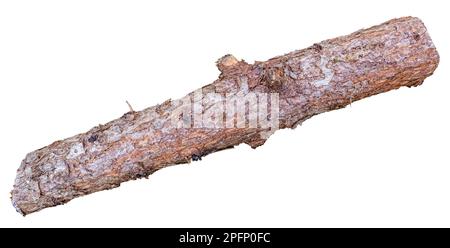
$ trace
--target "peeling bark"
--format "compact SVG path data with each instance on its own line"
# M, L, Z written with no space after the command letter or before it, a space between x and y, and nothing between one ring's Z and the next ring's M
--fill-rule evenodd
M433 73L439 62L439 56L425 27L418 18L404 17L344 36L324 41L305 49L296 51L261 62L251 64L237 60L231 55L224 56L216 63L221 73L217 80L201 89L205 93L211 92L221 95L231 94L247 96L251 93L278 93L279 128L294 128L303 121L319 113L341 108L357 100L404 86L417 86ZM217 128L197 127L193 116L178 115L180 100L168 100L162 104L136 112L131 110L120 118L73 137L55 142L48 146L28 154L18 170L12 194L13 206L23 215L68 202L73 198L99 191L118 187L122 182L148 176L154 172L169 165L187 163L213 152L233 147L241 143L246 143L255 148L263 144L272 132L266 128L259 127L233 128ZM185 97L203 108L201 114L219 107L213 100L203 96L199 98L192 92ZM174 116L187 122L191 127L177 127L173 122ZM256 120L258 116L250 116L248 122ZM275 101L271 100L267 102L273 109Z

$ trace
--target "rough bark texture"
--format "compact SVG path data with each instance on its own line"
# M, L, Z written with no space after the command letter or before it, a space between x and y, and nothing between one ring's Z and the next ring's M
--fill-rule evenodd
M203 92L227 93L247 95L251 92L279 94L279 128L293 128L305 120L317 114L343 107L357 100L404 86L417 86L437 68L439 56L422 22L418 18L406 17L389 21L380 25L345 36L323 41L305 49L296 51L262 62L251 64L237 60L229 54L218 61L218 68L222 72L216 81L202 88ZM208 153L232 147L244 142L255 148L265 142L266 137L259 135L268 130L260 128L174 128L171 120L178 105L178 101L169 100L161 104L138 112L130 111L120 118L96 127L85 133L60 141L28 154L18 170L12 195L12 202L17 211L25 215L49 207L65 203L76 197L107 189L118 187L122 182L147 176L163 167L197 160ZM195 103L207 109L213 106L211 99L194 99ZM242 87L244 82L249 87ZM194 97L192 92L187 97Z

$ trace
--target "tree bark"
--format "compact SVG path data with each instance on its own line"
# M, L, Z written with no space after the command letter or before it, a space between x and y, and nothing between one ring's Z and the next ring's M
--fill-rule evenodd
M229 54L216 62L221 73L217 80L201 88L202 96L192 92L180 100L168 100L162 104L136 112L131 110L120 118L93 128L87 132L54 143L28 154L18 169L12 196L13 206L23 215L68 202L73 198L99 191L117 187L123 182L147 176L166 166L198 160L209 153L246 143L255 148L261 145L278 128L294 128L303 121L319 113L341 108L357 100L404 86L417 86L433 73L439 62L439 56L425 27L418 18L404 17L344 36L320 42L308 48L296 51L261 62L251 64L237 60ZM261 96L268 96L267 105L270 110L278 110L276 118L267 114L252 115L253 103L244 104L248 120L244 120L245 127L237 127L238 121L233 119L231 127L214 124L221 115L208 119L213 121L213 125L205 126L206 121L196 119L196 115L204 115L210 110L219 108L218 101L208 97L207 93L223 96L229 95L247 97L251 94L258 94L259 106L262 101ZM186 98L193 103L190 114L178 112ZM276 126L250 126L251 122L264 120L276 121ZM236 115L232 115L224 117L225 121Z

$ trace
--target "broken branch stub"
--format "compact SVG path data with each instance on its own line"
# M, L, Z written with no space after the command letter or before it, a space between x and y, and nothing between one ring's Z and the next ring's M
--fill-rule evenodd
M25 215L49 207L65 203L76 197L119 186L122 182L148 176L157 170L170 165L199 160L206 154L246 143L255 148L261 145L276 129L296 127L300 123L316 114L344 107L354 101L404 86L417 86L433 73L439 62L439 56L425 27L418 18L404 17L344 36L324 41L305 49L296 51L261 62L250 64L227 55L216 61L221 74L217 80L178 100L168 100L162 104L139 111L130 111L120 118L70 138L55 142L48 146L28 154L18 169L11 200L17 211Z

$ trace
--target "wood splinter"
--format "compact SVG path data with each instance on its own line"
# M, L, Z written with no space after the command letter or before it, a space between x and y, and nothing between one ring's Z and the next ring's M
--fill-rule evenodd
M345 36L323 41L305 49L296 51L261 62L249 64L227 54L216 63L221 73L216 81L201 88L202 96L193 91L184 98L192 101L195 111L190 114L180 113L181 100L168 100L162 104L139 111L134 111L129 104L130 111L120 118L64 140L57 141L26 156L19 168L12 193L12 202L17 211L24 215L67 202L74 198L99 191L117 187L123 182L147 176L166 166L198 160L210 153L245 143L255 148L263 144L272 132L261 126L251 126L237 127L239 121L235 121L236 127L225 126L212 128L196 118L196 115L204 116L219 107L214 100L217 96L238 95L248 98L252 93L260 96L277 95L267 101L269 108L278 110L276 118L267 118L277 122L277 129L293 128L305 120L319 113L341 108L357 100L404 86L418 86L438 68L439 56L424 25L417 17L403 17ZM269 116L253 115L249 109L246 123L263 120ZM209 119L214 125L220 115ZM215 98L210 98L207 93L214 93ZM248 108L253 109L254 105L249 104Z

